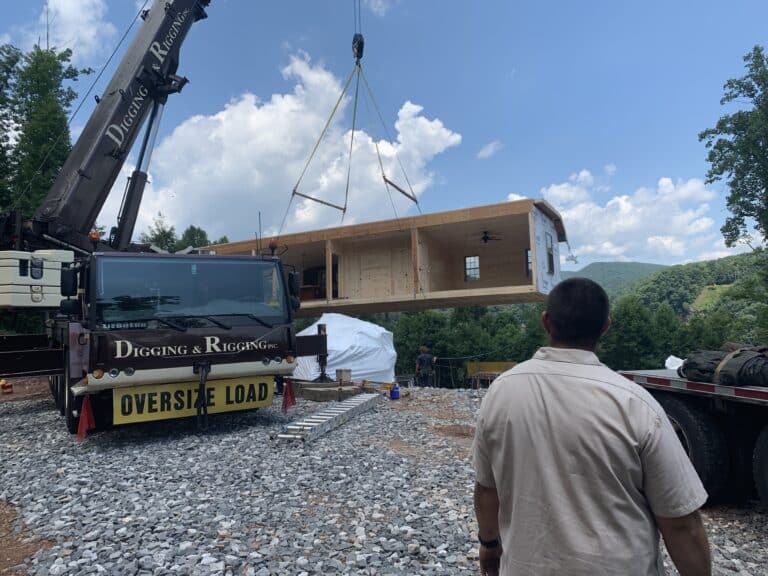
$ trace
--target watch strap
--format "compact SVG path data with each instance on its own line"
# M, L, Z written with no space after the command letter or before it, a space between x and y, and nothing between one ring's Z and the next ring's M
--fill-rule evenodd
M478 539L481 545L487 548L495 548L499 546L500 544L500 540L498 536L491 540L483 540L478 534Z

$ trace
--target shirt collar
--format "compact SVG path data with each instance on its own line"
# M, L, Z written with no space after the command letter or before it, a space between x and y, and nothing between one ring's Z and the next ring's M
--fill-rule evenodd
M591 365L600 365L602 364L594 352L579 349L567 348L542 347L537 350L533 357L533 359Z

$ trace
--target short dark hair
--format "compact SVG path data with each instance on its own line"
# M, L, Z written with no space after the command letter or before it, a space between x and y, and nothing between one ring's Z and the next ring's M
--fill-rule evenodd
M552 339L563 344L593 347L599 339L608 320L609 314L609 304L608 297L604 289L597 283L586 278L574 277L558 283L549 294L546 309L550 322Z

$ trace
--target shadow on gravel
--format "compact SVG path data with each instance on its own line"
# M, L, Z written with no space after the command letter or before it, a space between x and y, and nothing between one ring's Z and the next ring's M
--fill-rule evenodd
M269 434L274 431L273 427L285 425L293 419L290 415L286 416L274 409L260 410L231 414L217 414L209 416L207 430L198 430L196 417L126 425L90 432L86 440L88 444L104 450L119 449L129 446L164 444L172 441L197 440L190 443L189 449L197 447L197 441L213 437L219 437L251 431L255 436L260 436L259 440L269 441Z
M55 404L52 399L47 399L43 400L21 400L0 404L0 415L29 415L47 412L51 412L57 410Z

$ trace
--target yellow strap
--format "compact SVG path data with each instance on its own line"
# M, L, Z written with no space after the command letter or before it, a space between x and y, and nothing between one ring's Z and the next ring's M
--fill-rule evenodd
M745 350L745 348L741 348L731 352L724 357L718 365L714 372L713 379L713 384L720 384L720 375L721 371L728 362L734 357L741 352Z

